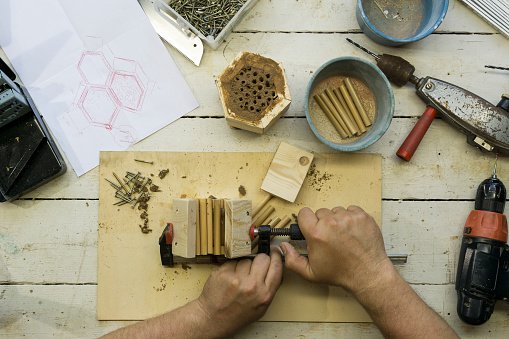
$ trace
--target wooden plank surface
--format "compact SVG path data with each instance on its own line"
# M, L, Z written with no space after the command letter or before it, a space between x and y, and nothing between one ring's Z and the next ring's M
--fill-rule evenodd
M100 192L98 246L98 277L97 314L99 320L138 320L147 318L175 308L198 296L214 265L193 265L183 267L184 271L162 267L159 261L158 239L164 226L169 220L173 199L179 196L193 198L212 195L218 197L233 197L241 194L238 187L244 186L246 192L242 199L260 201L266 194L260 188L264 175L273 158L273 153L257 153L111 152L102 152L100 167ZM381 157L377 155L361 154L314 154L313 169L306 178L297 200L293 204L274 197L271 203L281 215L290 215L305 205L315 209L335 204L339 200L346 204L362 205L380 224L381 218ZM271 321L358 322L369 321L369 317L358 303L341 289L313 284L287 272L282 286L264 320ZM154 232L143 235L137 226L139 211L128 206L115 207L115 190L103 179L127 171L140 172L147 177L152 170L169 168L167 176L162 180L154 182L163 192L151 195L148 209L149 223ZM133 159L142 159L155 162L153 167L144 172ZM246 250L252 249L249 243ZM323 312L325 304L327 312Z
M450 1L449 12L438 32L419 42L399 48L388 48L374 44L361 34L354 17L355 1L317 0L308 1L280 0L261 0L217 51L207 48L201 67L195 67L173 49L168 48L201 104L200 108L135 146L134 150L194 151L274 151L282 140L316 152L328 151L312 135L304 119L303 100L306 86L312 74L323 62L338 56L353 55L373 61L343 40L347 36L379 52L399 54L417 65L417 75L432 75L463 86L496 103L509 86L508 73L483 69L484 64L507 66L509 42L456 0ZM509 309L506 304L498 303L492 319L484 326L472 327L461 324L455 313L456 300L453 283L462 225L471 208L476 186L490 170L490 158L466 145L464 136L440 121L436 121L410 164L401 163L393 154L423 110L423 104L411 87L395 88L396 110L395 117L388 133L366 152L381 153L383 160L383 232L387 249L391 253L409 253L409 263L398 269L428 303L444 317L464 338L507 338ZM26 196L29 200L20 200L0 207L0 336L8 338L31 337L96 337L128 323L124 322L99 322L95 320L98 200L98 169L77 180L72 171ZM293 100L285 119L281 119L267 135L260 137L226 128L214 83L214 79L239 52L245 49L278 59L285 67ZM319 338L328 337L381 337L373 324L295 323L264 323L253 324L237 337ZM508 160L502 159L499 169L502 180L507 181Z

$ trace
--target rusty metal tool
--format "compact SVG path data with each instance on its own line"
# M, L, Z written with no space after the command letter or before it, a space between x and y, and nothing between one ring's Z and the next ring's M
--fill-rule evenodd
M502 95L502 99L496 106L466 89L439 79L427 76L420 79L414 75L415 67L401 57L385 54L379 55L372 52L347 38L347 41L376 58L378 66L391 82L398 86L402 86L410 82L415 85L417 94L427 104L427 108L415 126L397 152L398 157L409 162L433 120L438 112L449 123L467 135L467 143L486 151L509 156L509 95Z

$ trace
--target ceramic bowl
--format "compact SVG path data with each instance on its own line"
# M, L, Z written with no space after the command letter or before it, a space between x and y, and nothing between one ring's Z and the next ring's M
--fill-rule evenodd
M329 61L319 68L314 74L307 87L305 102L305 114L310 127L317 138L323 143L336 150L343 151L357 151L368 147L381 138L387 130L392 120L394 112L394 96L392 88L387 78L374 64L355 57L341 57ZM340 138L337 132L316 103L313 96L327 88L337 88L344 77L349 77L358 91L361 100L373 122L366 133L356 137L344 139Z
M448 9L449 0L399 0L395 1L379 0L358 0L357 3L356 15L358 23L363 32L371 39L380 44L390 46L397 46L417 41L426 37L436 30L443 21Z

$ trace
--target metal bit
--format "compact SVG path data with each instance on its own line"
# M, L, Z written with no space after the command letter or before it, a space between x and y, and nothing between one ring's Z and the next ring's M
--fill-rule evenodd
M497 168L498 156L498 152L496 155L493 169L492 178L495 179L497 178Z
M509 68L497 66L490 65L486 65L483 67L487 68L492 69L502 70L509 71Z
M347 41L363 51L372 56L377 60L381 59L379 58L381 57L377 54L371 51L357 43L352 40L348 38L346 38Z

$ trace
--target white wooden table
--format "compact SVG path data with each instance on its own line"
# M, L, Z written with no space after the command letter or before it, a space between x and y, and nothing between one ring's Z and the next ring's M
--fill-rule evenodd
M355 19L355 1L323 0L261 0L218 50L207 49L201 66L197 68L172 48L168 48L198 98L200 108L134 146L133 150L185 151L274 151L281 140L315 151L328 151L312 134L304 117L304 92L312 73L327 60L340 56L353 55L370 59L345 41L345 37L350 37L376 51L397 54L410 60L417 68L416 75L431 75L466 87L496 104L503 92L509 92L509 72L484 70L484 64L508 66L509 42L456 0L451 0L448 14L438 32L420 42L396 49L376 45L361 34ZM464 136L440 120L435 121L411 163L404 163L395 156L395 151L425 108L411 86L395 88L396 104L395 116L386 136L364 152L379 153L383 155L383 232L388 253L407 253L410 261L398 271L432 307L463 337L507 337L509 333L509 305L499 302L491 319L485 326L473 327L463 324L456 315L455 273L463 223L473 206L476 186L490 174L493 157L485 155L467 145ZM78 179L71 169L62 177L11 203L0 206L0 337L89 337L102 335L129 322L98 322L95 317L98 201L98 169ZM266 135L261 136L228 128L224 120L214 80L238 53L246 50L255 52L274 58L285 65L293 101L290 110ZM285 323L256 323L240 333L238 337L380 337L374 324ZM509 184L509 161L502 159L499 165L500 178Z

